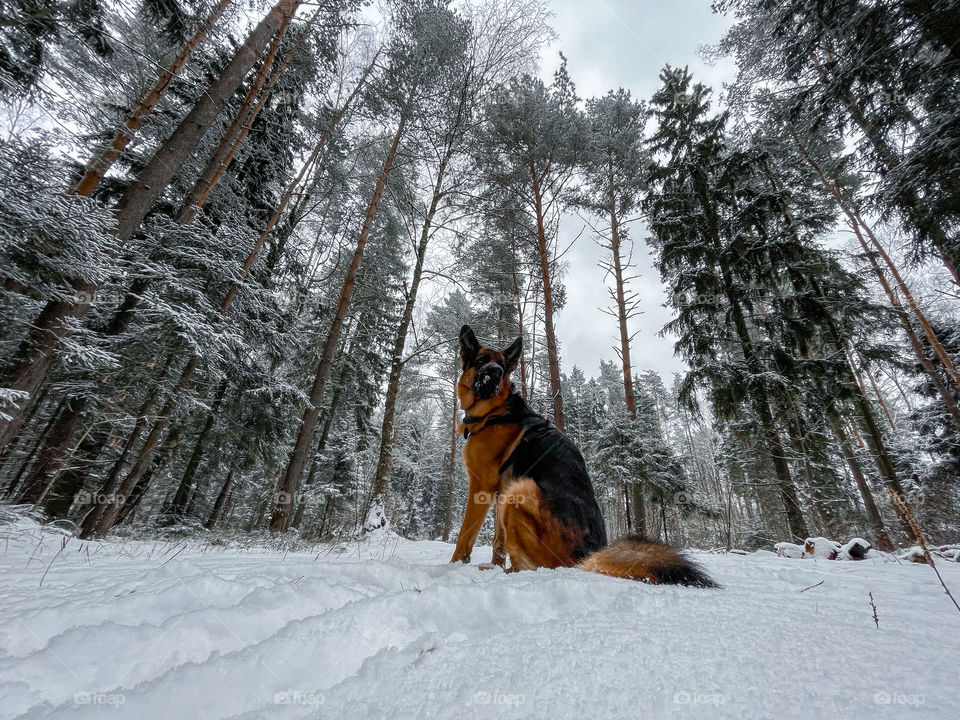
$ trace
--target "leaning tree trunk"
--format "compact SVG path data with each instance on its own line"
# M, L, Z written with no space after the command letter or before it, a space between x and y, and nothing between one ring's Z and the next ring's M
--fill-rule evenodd
M214 400L205 422L198 436L180 482L169 507L164 509L162 513L176 519L182 519L185 515L187 506L194 483L195 474L203 454L207 439L218 417L226 392L229 381L225 378L221 383L215 394Z
M231 468L219 492L209 516L204 524L205 529L212 530L215 526L225 505L227 497L230 491L235 470Z
M902 498L906 497L893 462L886 447L883 435L877 423L868 398L865 393L860 390L855 378L855 372L851 366L848 379L857 389L854 394L854 401L862 421L868 448L873 456L878 469L886 487ZM908 519L895 505L902 527L909 537L919 542Z
M897 288L903 293L908 305L913 313L955 388L960 389L960 376L949 354L940 340L926 316L917 303L910 288L901 275L898 268L876 237L871 227L863 219L859 211L855 208L851 211L855 219L863 229L876 252L883 260L895 282Z
M270 524L271 532L282 532L288 530L293 512L293 501L298 489L317 423L342 326L350 306L357 272L363 257L366 242L385 186L389 177L406 123L406 112L401 117L369 204L351 263L348 267L341 289L336 312L321 353L321 357L312 386L308 405L303 415L295 443L286 470L278 488L277 497Z
M87 163L84 174L72 190L71 194L89 196L138 131L144 120L153 110L161 99L173 79L187 63L192 54L203 41L210 30L230 5L233 0L221 0L174 58L149 91L138 99L133 109L123 120L123 126L115 132L110 144L106 149L92 158Z
M65 398L52 411L40 434L36 439L27 457L23 460L17 473L7 486L2 494L4 498L12 496L16 491L19 495L23 493L22 487L27 487L32 483L29 477L21 486L21 479L33 462L35 457L45 443L46 439L58 422L68 402ZM17 448L12 444L9 449L11 453Z
M877 548L883 551L892 551L894 547L886 530L884 522L871 490L838 414L831 399L827 409L827 416L839 444L841 451L855 481L861 496L869 525L872 531L872 538Z
M140 477L136 485L122 504L121 509L114 524L127 523L133 516L150 487L174 458L189 422L190 414L174 427L164 440L154 457L149 469Z
M953 363L922 310L914 300L911 292L892 260L883 248L851 199L836 180L829 180L820 165L810 154L794 133L794 141L801 154L816 173L821 183L831 194L844 214L891 304L894 308L917 358L937 390L955 420L960 424L960 411L952 394L929 359L917 335L906 316L899 300L870 248L871 244L885 262L899 288L903 291L909 306L941 362L948 371L948 377L956 386L957 380L956 370Z
M182 370L177 383L168 396L137 457L127 475L114 492L107 493L113 498L111 502L104 505L102 510L90 529L85 531L81 537L104 537L114 525L125 501L130 496L148 467L154 451L158 445L171 415L178 403L179 397L185 390L198 364L198 356L193 356ZM128 441L125 451L132 447L132 443Z
M364 84L376 61L376 55L366 69L359 82L343 105L336 113L296 176L286 188L277 206L255 242L243 265L238 282L231 286L221 304L221 314L227 311L235 298L238 285L246 278L266 241L282 216L296 190L313 167L319 155ZM130 290L113 316L103 334L110 336L121 334L128 326L140 295L147 287L148 281L139 277L133 283ZM59 446L50 449L50 453L55 454L56 458L49 461L54 466L60 462L70 439L70 434L64 434ZM88 400L78 401L74 421L74 428L87 406Z
M83 416L81 412L77 412L77 405L86 405L85 400L79 397L71 397L67 401L52 427L40 440L42 447L31 470L17 494L16 503L33 504L38 502L46 486L60 466L61 454L50 451L66 444L63 437L72 437Z
M927 212L922 206L921 195L915 187L908 187L899 193L895 203L916 232L925 234L936 250L938 256L952 276L955 283L960 284L959 264L960 260L945 230L942 222L935 218L924 217ZM853 121L859 128L874 150L873 156L881 167L877 169L881 175L896 171L903 162L903 158L888 141L880 127L869 120L848 90L841 90L840 95L841 102ZM811 54L811 58L821 77L828 84L834 80L828 76L826 71L815 54Z
M120 200L116 208L117 224L116 234L121 242L130 237L180 167L189 157L203 136L222 111L262 52L280 28L296 10L300 0L279 0L252 32L214 82L210 84L175 131L157 151Z
M291 60L296 54L310 32L321 11L317 10L305 25L295 42L276 69L271 73L272 64L292 18L288 17L278 31L250 88L236 116L223 135L219 144L182 204L177 220L182 224L190 223L229 168L239 149L243 144L254 122L272 94L273 89Z
M554 415L554 423L559 430L564 430L564 419L558 349L553 318L553 303L551 273L551 264L544 222L540 182L533 164L531 160L530 167L535 204L537 245L543 287L544 309L544 329L546 338Z
M294 12L300 0L280 0L250 34L218 77L209 85L172 135L165 141L127 189L115 208L116 225L114 232L121 244L129 238L183 163L187 160L207 130L236 91L264 48L288 15ZM62 340L72 333L66 320L83 316L91 305L96 288L95 283L82 279L74 279L71 283L76 294L72 299L50 301L41 312L0 378L0 386L27 393L27 398L9 411L10 420L0 420L0 452L17 435L24 421L25 413L48 374Z
M239 278L231 286L221 303L220 314L224 316L233 303L239 286L249 273L267 238L279 220L295 190L313 164L352 100L364 83L367 75L373 67L372 63L342 109L333 119L295 179L291 182L244 262ZM175 389L157 415L153 426L137 458L120 487L117 497L120 501L133 489L146 469L172 414L178 406L179 395L188 387L200 360L194 354L181 372ZM109 531L115 521L119 508L112 505L103 511L89 532L102 537Z

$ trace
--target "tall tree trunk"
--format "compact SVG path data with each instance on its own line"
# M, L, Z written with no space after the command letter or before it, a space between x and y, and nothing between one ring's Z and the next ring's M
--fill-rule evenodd
M368 207L352 261L348 268L342 285L335 316L323 347L320 360L310 394L309 403L303 415L294 447L286 470L278 488L277 498L270 525L271 530L275 532L286 531L292 518L293 504L313 438L342 326L350 306L356 275L363 257L365 246L384 188L389 177L406 124L406 112L401 117Z
M212 509L204 525L207 530L211 530L215 527L221 513L224 508L227 496L231 489L231 485L235 470L231 468L218 494Z
M887 450L883 435L877 423L868 398L855 379L855 371L851 366L849 380L860 391L854 393L854 401L862 421L867 446L873 457L885 485L899 496L904 498L904 491L891 458ZM908 536L918 541L908 520L895 506L903 528Z
M88 475L90 466L96 461L110 437L110 432L106 428L98 427L92 421L90 425L83 433L80 440L67 454L56 474L52 476L42 498L44 510L50 519L66 518L77 494L82 489Z
M248 274L265 242L282 217L284 212L295 192L314 165L320 153L326 145L338 125L365 84L368 77L374 68L377 56L375 56L342 107L336 113L316 144L295 178L287 187L278 204L267 223L255 242L243 266L239 280L242 282ZM239 283L235 283L228 292L222 303L221 312L225 311L231 304L236 294Z
M299 528L308 503L307 490L314 482L319 468L319 453L314 453L309 472L304 483L304 492L300 494L299 502L297 502L296 510L290 526L294 528Z
M189 382L198 364L198 356L193 356L182 370L178 380L161 409L132 467L115 492L110 491L106 493L113 496L113 502L104 504L95 524L89 531L85 531L81 537L97 536L104 537L112 528L125 501L131 494L148 467L154 451L159 443L171 415L178 402L180 396ZM127 453L132 444L128 442L123 453Z
M194 478L205 448L207 439L218 417L226 392L229 381L225 378L221 383L215 394L213 402L204 425L197 437L194 447L174 496L169 507L165 509L164 513L176 519L182 519L185 514L190 495L194 485Z
M233 0L221 0L212 11L163 72L148 92L138 99L130 113L124 118L122 127L116 131L109 146L88 161L84 174L70 193L77 195L89 196L115 161L127 146L146 118L155 108L172 80L186 64L193 53L229 6Z
M30 468L35 456L45 444L46 439L59 421L67 404L67 400L62 400L52 412L40 434L36 439L30 452L22 462L17 473L5 489L2 497L11 497L16 491L21 497L24 493L24 488L30 487L35 482L29 475L26 480L21 486L21 479L26 472ZM18 499L13 502L23 502Z
M856 457L854 450L843 428L842 422L831 400L827 409L827 416L839 444L841 451L855 481L862 499L868 523L872 531L872 539L877 548L884 551L891 551L895 548L887 533L884 522L865 476Z
M71 438L83 416L81 412L77 412L77 405L86 405L86 400L79 397L71 397L65 403L54 424L41 440L42 447L32 468L18 492L16 502L33 504L38 502L44 489L61 465L62 455L54 451L64 444L64 437Z
M518 331L521 338L524 334L523 305L521 298L519 284L516 268L512 269L513 290L518 316ZM529 399L527 383L527 373L525 359L525 353L522 349L519 359L519 369L521 389L521 394L524 399ZM514 246L512 255L516 256L516 249Z
M329 514L329 512L332 508L334 504L334 498L328 496L324 505L324 509L320 524L318 529L317 536L318 539L323 539Z
M192 153L203 136L222 111L260 55L263 50L296 10L301 0L279 0L246 39L216 80L211 83L179 126L157 151L117 204L116 211L117 226L116 233L121 242L129 238L180 167Z
M258 73L234 122L229 126L215 152L181 206L176 220L183 226L192 222L226 172L244 141L252 124L268 99L272 90L292 56L300 46L320 11L318 10L311 19L284 60L272 74L263 90L256 96L262 86L291 19L287 18L276 34ZM303 180L307 172L313 168L316 159L372 67L372 62L343 108L338 112L295 178L288 186L258 239L243 271L244 278L261 247L283 214L293 193ZM105 335L116 335L126 330L143 293L150 284L147 278L136 278L104 331ZM232 300L233 289L227 296Z
M544 222L540 182L532 161L529 165L532 178L532 186L535 203L537 244L543 288L544 308L544 330L546 339L554 416L554 423L559 430L564 430L563 402L561 384L558 349L554 326L551 269L551 263Z
M929 321L918 305L909 286L903 278L894 262L874 234L871 226L865 222L858 209L853 208L852 213L856 221L863 229L877 254L882 258L893 278L897 288L903 293L908 305L913 313L955 388L960 388L960 376L949 354L946 350Z
M394 341L391 365L384 405L384 412L381 430L381 438L377 464L373 480L371 492L363 514L365 518L373 503L385 492L387 483L393 464L393 446L395 414L401 375L404 365L403 352L416 301L433 221L443 194L442 190L446 168L453 151L452 145L440 163L435 181L431 202L425 217L416 251L416 259L406 300Z
M620 341L620 355L622 363L623 381L626 403L629 416L633 422L637 419L630 350L630 334L628 328L628 314L625 286L624 269L621 251L620 225L616 209L617 208L611 159L609 166L609 177L608 196L611 232L610 241L616 289L615 294ZM631 485L631 492L634 532L645 536L647 532L646 515L646 500L642 478L637 478Z
M80 539L88 539L94 536L99 525L101 516L107 511L108 504L114 504L118 501L116 491L121 472L129 456L143 432L147 423L146 411L152 404L159 392L159 388L155 388L151 395L143 405L138 415L133 430L126 440L120 455L116 460L97 494L98 500L82 519Z
M345 105L335 116L296 177L288 187L247 257L237 281L231 285L221 304L221 315L227 312L235 299L237 290L250 271L271 230L275 227L295 190L313 164L352 100L364 83L373 66L372 62ZM138 456L116 496L121 501L134 488L147 467L171 416L178 404L179 394L187 388L200 359L194 355L181 372L175 391L168 399L157 415L150 432ZM90 530L90 534L105 535L115 522L118 507L107 507L96 519L96 528ZM142 429L139 424L135 431Z
M45 509L52 518L66 514L72 504L73 495L82 487L84 476L77 468L72 468L61 478L61 472L65 463L78 454L82 462L91 462L100 455L108 434L87 432L85 437L70 451L69 447L82 418L86 415L92 402L91 395L87 394L81 398L72 398L64 411L62 422L62 430L49 438L44 448L43 464L39 464L32 473L50 479L50 493L45 501ZM170 352L159 372L156 382L161 382L177 354ZM151 404L156 395L156 390L149 397L147 404ZM146 367L153 368L157 362L155 357ZM146 410L145 406L138 414L139 418Z
M926 235L936 250L936 254L951 274L955 283L960 284L960 274L958 274L958 259L941 222L937 218L925 217L929 212L923 207L919 192L914 188L908 188L898 194L896 204L916 232ZM903 158L887 140L882 131L876 124L870 122L849 91L840 90L840 99L850 117L870 143L881 166L880 172L896 171L903 162ZM830 84L834 79L829 77L824 67L814 53L810 57L824 81Z
M155 454L148 470L142 474L128 496L125 498L114 524L127 522L134 514L154 481L158 478L173 459L178 449L186 429L189 425L190 415L187 416L170 431Z
M346 380L349 364L346 360L341 365L335 384L335 388L328 407L324 415L324 420L319 439L313 452L313 460L304 487L312 485L319 470L319 460L325 449L329 435L336 417L337 410ZM339 349L337 357L350 358L353 353L354 344L358 338L356 334L351 335L351 327L362 326L362 316L355 321L348 322L348 326L343 334L349 338L349 344L344 340ZM307 498L304 493L300 493L301 497L291 527L299 527L307 502Z
M755 378L761 378L766 374L763 363L756 353L754 344L750 336L738 295L735 290L732 272L722 248L717 211L709 198L707 179L702 172L695 170L692 174L693 185L701 208L706 218L730 311L730 316L748 369ZM808 535L796 485L792 478L780 435L775 422L766 390L761 386L752 391L752 403L763 432L765 442L774 467L778 488L786 517L788 528L794 540L803 541Z
M454 377L452 389L452 413L449 462L445 479L446 487L442 539L445 543L449 540L452 529L455 470L457 458L456 446L458 433L457 428L458 397L457 392L457 373Z
M626 523L627 533L633 533L633 516L631 504L631 494L630 489L632 485L623 480L623 492L625 513L624 514L624 519Z
M183 163L187 160L202 137L237 89L267 43L287 17L294 12L301 0L279 0L243 43L216 80L210 84L178 127L159 149L127 189L115 208L116 225L114 232L121 243L129 238ZM0 377L0 385L27 393L27 398L9 411L10 420L0 420L0 452L16 436L23 424L25 413L53 365L60 342L72 333L64 320L83 316L91 305L97 286L88 280L76 279L70 282L76 294L73 299L50 301L44 308Z
M231 286L221 304L221 313L226 313L235 298L238 287L247 276L267 239L281 218L291 198L315 163L319 155L365 82L375 64L375 59L369 64L359 82L343 105L337 112L294 179L286 188L278 204L259 236L245 261L238 281ZM137 278L104 331L105 335L113 336L125 331L128 326L141 294L147 287L149 281L143 278ZM56 453L58 464L70 440L71 433L64 433L59 446L49 449L51 454ZM76 401L76 409L71 412L77 416L72 419L74 429L87 406L88 400Z

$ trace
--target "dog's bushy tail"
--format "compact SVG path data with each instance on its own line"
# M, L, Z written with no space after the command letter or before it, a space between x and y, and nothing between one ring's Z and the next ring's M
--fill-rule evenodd
M656 584L676 584L700 587L719 587L702 568L669 546L661 543L649 540L639 535L631 535L620 539L591 554L577 565L578 569L624 578L644 581Z

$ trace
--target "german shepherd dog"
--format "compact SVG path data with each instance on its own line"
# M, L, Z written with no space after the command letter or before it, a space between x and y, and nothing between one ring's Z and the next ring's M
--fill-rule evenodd
M574 443L540 414L531 409L508 378L517 365L522 349L522 337L502 351L481 346L470 326L464 325L459 335L462 370L456 390L465 415L457 429L466 437L463 456L469 479L469 497L452 562L468 563L478 534L491 503L496 505L493 563L503 568L510 557L510 572L540 568L569 567L653 583L669 583L708 587L716 586L703 570L670 547L635 535L608 544L604 524L583 457Z

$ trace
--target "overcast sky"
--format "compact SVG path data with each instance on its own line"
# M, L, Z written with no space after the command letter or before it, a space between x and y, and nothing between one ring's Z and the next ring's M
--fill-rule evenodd
M567 57L569 71L582 98L589 98L623 86L636 98L648 99L659 85L658 74L664 65L689 66L696 79L720 91L723 82L732 79L734 65L728 61L709 66L698 57L700 47L717 42L730 23L727 18L712 14L708 0L551 0L555 13L553 25L559 39L542 54L543 78L549 80L559 63L559 51ZM565 280L568 302L556 317L563 371L568 373L576 364L589 376L597 376L600 359L618 359L612 347L620 342L615 318L598 311L610 303L597 261L602 252L586 230L565 258L570 266ZM630 235L636 242L635 258L640 276L632 285L640 294L644 313L632 321L630 331L639 331L631 347L634 368L657 370L669 385L672 372L683 370L683 363L673 356L673 337L660 338L657 334L671 314L663 305L666 299L644 241L648 231L641 221L631 225ZM583 228L583 222L573 216L561 224L561 248Z

